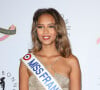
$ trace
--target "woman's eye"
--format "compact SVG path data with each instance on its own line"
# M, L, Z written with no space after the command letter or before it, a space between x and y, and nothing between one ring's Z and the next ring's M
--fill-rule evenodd
M44 27L42 26L37 26L37 28L41 29L42 28Z
M51 25L53 26L49 26L49 28L55 28L55 26Z

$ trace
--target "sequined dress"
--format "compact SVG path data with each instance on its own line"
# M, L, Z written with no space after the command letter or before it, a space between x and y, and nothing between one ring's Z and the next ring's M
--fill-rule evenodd
M59 84L61 86L62 90L69 90L69 78L66 77L59 74L55 73L54 77ZM29 79L29 90L45 90L45 89L34 75L32 75Z

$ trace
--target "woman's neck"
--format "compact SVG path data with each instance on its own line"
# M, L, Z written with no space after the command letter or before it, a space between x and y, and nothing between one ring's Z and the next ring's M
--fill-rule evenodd
M55 45L42 45L42 47L41 52L40 50L38 54L41 55L49 57L51 56L60 55L58 51L57 50Z

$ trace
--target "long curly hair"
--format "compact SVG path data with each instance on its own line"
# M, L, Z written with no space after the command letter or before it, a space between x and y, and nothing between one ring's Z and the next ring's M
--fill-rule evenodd
M58 12L58 11L53 8L47 8L49 9L45 8L42 8L44 9L39 9L34 13L32 27L31 36L32 34L33 49L32 47L31 52L35 53L41 50L42 46L41 42L40 42L37 34L37 30L36 29L38 20L41 15L46 14L51 14L49 15L53 16L53 17L55 21L56 27L55 31L56 29L57 34L55 42L56 48L61 55L61 56L66 57L70 56L72 53L70 43L67 35L68 35L66 27L66 25L63 18L62 17Z

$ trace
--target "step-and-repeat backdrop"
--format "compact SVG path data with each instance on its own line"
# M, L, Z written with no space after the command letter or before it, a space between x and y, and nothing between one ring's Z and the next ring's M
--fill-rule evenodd
M70 41L72 46L72 50L74 54L78 57L81 69L82 75L82 90L100 90L100 1L98 0L0 0L0 27L8 29L10 25L14 24L16 26L16 30L15 34L11 35L7 35L1 32L0 33L0 90L18 90L19 76L19 70L20 58L27 53L30 48L32 47L31 40L31 36L30 31L31 33L32 19L33 15L35 11L39 8L47 8L51 7L57 9L62 15L66 23L68 30Z

